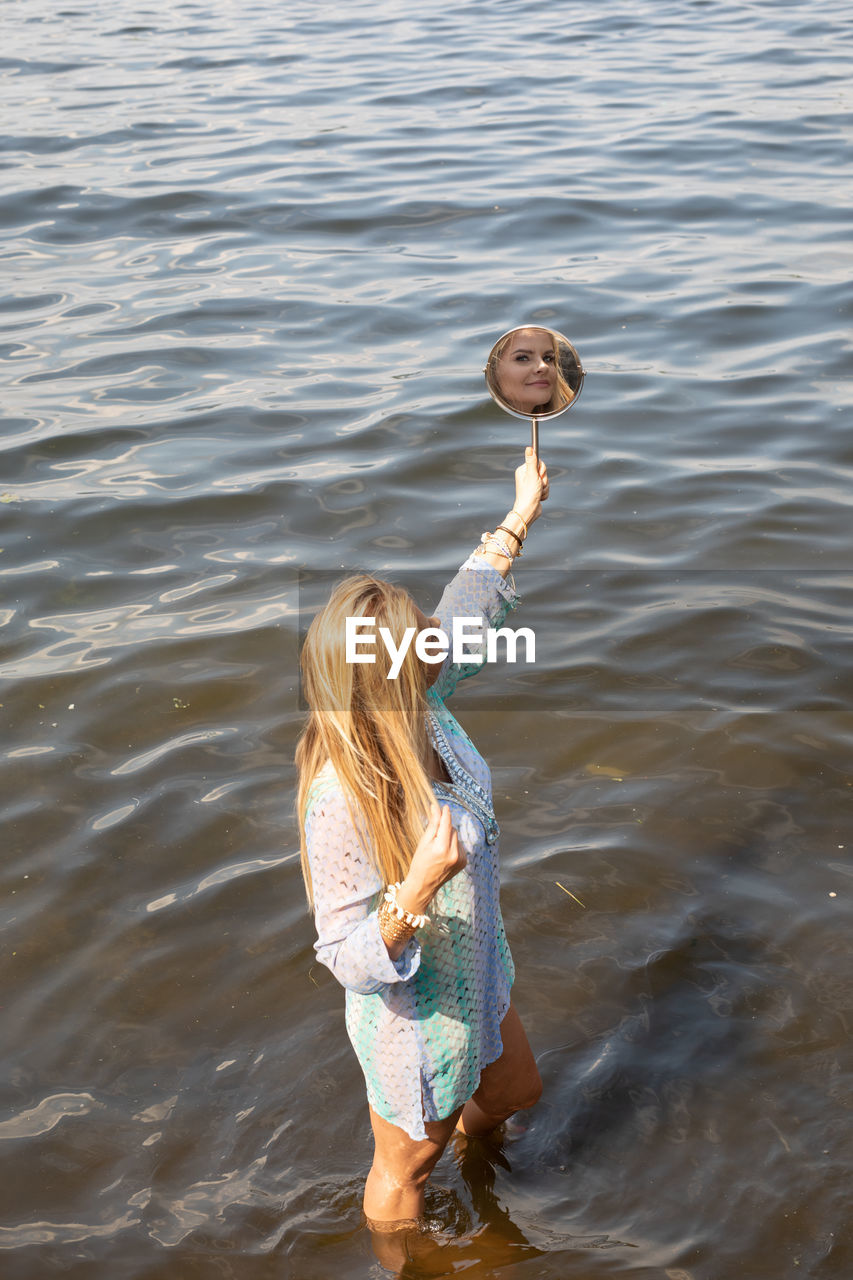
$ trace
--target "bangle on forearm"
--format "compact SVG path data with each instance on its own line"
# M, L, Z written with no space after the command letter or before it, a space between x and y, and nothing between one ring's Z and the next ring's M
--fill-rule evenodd
M514 515L519 519L523 527L524 535L524 539L527 538L529 531L528 524L516 509L512 508L509 514Z
M516 532L505 525L502 524L497 526L495 532L499 530L511 535L514 538L518 545L518 549L515 554L517 558L521 557L523 553L522 549L524 538Z
M392 945L398 942L407 942L413 935L415 928L397 919L388 903L383 900L377 914L380 934L385 942Z

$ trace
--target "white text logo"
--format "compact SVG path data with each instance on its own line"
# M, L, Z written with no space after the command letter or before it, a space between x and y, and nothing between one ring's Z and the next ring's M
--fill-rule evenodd
M438 628L428 628L418 632L413 626L406 629L398 646L388 628L380 625L378 633L391 659L388 678L396 680L414 637L416 657L429 664L442 663L451 649L451 643L445 631ZM452 661L457 664L481 663L484 659L482 650L483 620L479 617L453 617L452 622ZM351 663L374 663L376 642L375 617L346 617L346 662ZM485 633L485 661L496 663L498 638L506 643L506 662L517 662L517 644L520 637L524 640L524 660L529 663L535 662L535 635L531 628L522 627L516 630L509 628L487 629Z

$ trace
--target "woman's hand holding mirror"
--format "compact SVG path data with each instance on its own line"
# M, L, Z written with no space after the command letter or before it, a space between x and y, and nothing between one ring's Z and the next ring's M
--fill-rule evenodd
M525 462L516 468L515 473L516 495L512 510L521 517L527 527L541 515L541 503L547 500L549 493L549 482L545 463L535 455L532 449L529 445L525 452Z

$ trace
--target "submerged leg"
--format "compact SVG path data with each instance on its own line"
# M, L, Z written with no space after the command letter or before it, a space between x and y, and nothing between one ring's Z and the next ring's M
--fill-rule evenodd
M402 1129L381 1118L370 1107L370 1116L375 1142L374 1160L366 1182L363 1205L374 1251L380 1263L390 1270L401 1269L410 1258L409 1242L412 1232L420 1232L424 1207L424 1190L430 1174L441 1156L454 1130L461 1108L445 1120L425 1124L427 1140L414 1140Z
M366 1182L364 1196L364 1212L369 1225L392 1226L396 1223L416 1224L423 1212L425 1186L432 1170L442 1154L453 1131L461 1109L457 1110L448 1119L425 1123L427 1139L413 1140L403 1129L383 1119L371 1108L370 1116L375 1142L374 1160Z

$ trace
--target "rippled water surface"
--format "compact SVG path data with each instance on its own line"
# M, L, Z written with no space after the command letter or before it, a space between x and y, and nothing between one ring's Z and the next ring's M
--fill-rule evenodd
M370 1145L361 1075L344 1035L341 990L314 961L296 854L292 752L302 718L296 681L299 587L337 568L369 567L429 598L506 508L527 428L487 400L480 371L494 338L522 319L555 325L574 339L588 372L579 404L540 433L553 493L516 572L523 622L537 631L537 666L484 671L459 698L459 715L492 764L503 839L504 914L518 972L515 994L546 1085L526 1128L498 1147L448 1151L427 1198L432 1233L415 1242L407 1275L644 1280L843 1280L850 1275L851 933L853 447L849 427L853 252L850 241L851 13L836 0L563 4L484 0L320 4L10 3L3 6L0 567L3 859L0 1273L10 1280L304 1280L381 1276L359 1210Z

